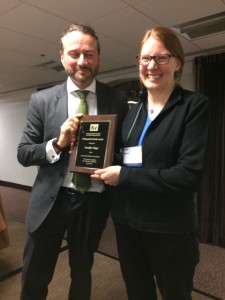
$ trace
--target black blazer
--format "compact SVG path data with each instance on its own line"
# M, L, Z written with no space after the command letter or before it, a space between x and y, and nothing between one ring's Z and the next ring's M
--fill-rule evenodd
M113 202L112 213L114 219L121 223L126 223L139 230L166 233L183 233L195 231L195 218L194 195L199 186L202 175L207 139L208 115L208 99L203 95L193 92L185 90L178 86L174 90L165 106L158 116L152 122L145 135L142 144L142 151L143 163L142 167L122 167L120 175L119 188ZM129 110L125 119L122 131L123 145L127 147L136 146L145 123L147 114L146 107L146 99Z
M27 123L25 127L21 141L18 146L18 150L17 157L19 162L25 167L38 165L38 173L33 186L29 201L26 223L30 232L36 230L42 223L50 211L53 205L67 170L69 159L69 153L67 148L62 151L60 158L56 163L50 164L46 158L46 145L48 141L59 136L60 132L60 128L63 123L68 117L68 100L66 85L66 81L63 84L32 94L27 115ZM96 83L97 105L98 114L118 114L118 131L115 148L118 152L121 142L121 125L128 108L126 96L124 92L117 90L97 81Z

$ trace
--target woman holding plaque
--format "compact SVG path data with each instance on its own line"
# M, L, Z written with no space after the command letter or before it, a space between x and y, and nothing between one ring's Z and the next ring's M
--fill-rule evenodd
M198 239L197 239L194 195L201 180L207 137L208 99L203 95L183 89L179 84L184 63L184 53L179 39L171 29L158 27L148 30L143 38L137 58L139 69L140 80L146 91L142 95L142 100L131 108L124 122L122 131L123 141L123 159L122 166L112 166L95 172L93 177L102 179L107 184L116 186L112 210L112 216L116 230L119 258L129 300L157 300L156 283L164 300L187 300L191 299L194 272L199 259Z

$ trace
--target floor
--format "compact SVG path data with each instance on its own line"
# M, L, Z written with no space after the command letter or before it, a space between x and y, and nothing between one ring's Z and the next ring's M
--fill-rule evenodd
M4 249L0 250L0 299L7 300L19 300L23 248L26 234L24 222L24 217L29 193L25 192L20 195L13 189L0 186L0 192L3 198L10 239L10 246ZM95 261L93 269L93 279L92 300L127 300L124 284L121 276L115 243L114 229L110 218L102 239L98 252L95 256ZM225 299L225 284L221 283L225 277L225 273L218 272L219 268L223 270L225 265L225 250L217 247L206 245L201 245L201 262L196 270L195 283L195 289L193 292L193 300L210 300L208 299L220 300ZM70 281L69 276L68 262L66 246L66 240L62 246L62 252L60 253L53 280L50 285L49 290L48 300L66 300ZM159 295L159 300L163 299Z

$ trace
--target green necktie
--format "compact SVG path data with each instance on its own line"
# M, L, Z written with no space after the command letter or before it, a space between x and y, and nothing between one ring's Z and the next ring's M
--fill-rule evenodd
M87 191L91 184L91 179L89 175L88 174L80 173L74 173L73 176L72 181L76 187L78 191L83 194ZM88 113L88 109L87 102L86 98L89 91L84 91L78 90L80 91L76 91L80 99L80 103L77 110L77 113L81 113L85 115L89 114Z
M88 113L88 109L87 102L86 98L89 92L90 91L85 90L83 91L79 90L75 92L78 94L78 95L80 99L80 103L77 109L77 113L81 113L85 115L89 114Z

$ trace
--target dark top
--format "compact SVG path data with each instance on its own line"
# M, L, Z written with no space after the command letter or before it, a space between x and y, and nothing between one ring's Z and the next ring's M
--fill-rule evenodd
M122 167L119 182L119 187L115 189L115 194L112 211L112 216L117 222L128 224L135 229L146 231L164 233L186 233L194 231L196 227L194 196L201 180L204 161L204 157L207 140L208 108L208 99L203 95L189 91L177 86L174 90L162 111L152 122L146 133L142 143L143 161L143 167ZM123 144L125 147L136 146L146 120L146 99L130 109L123 124L122 134Z

